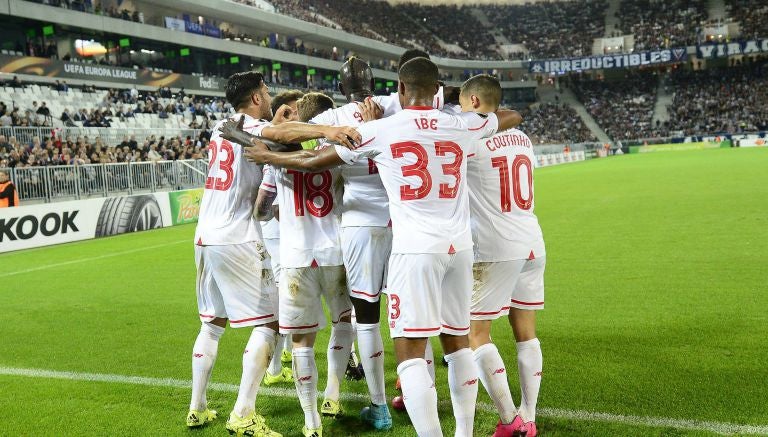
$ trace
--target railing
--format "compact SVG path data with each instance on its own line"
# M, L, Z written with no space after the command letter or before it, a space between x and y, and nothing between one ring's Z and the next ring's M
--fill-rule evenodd
M163 136L167 138L178 137L184 138L188 136L196 139L203 131L198 129L170 128L102 128L76 127L53 128L49 127L0 127L0 134L7 138L14 137L22 144L29 144L36 137L42 141L55 135L65 140L69 137L74 141L79 137L88 136L90 141L100 137L104 143L110 146L117 146L126 137L135 136L137 141L141 141L153 135L157 138Z
M14 168L0 168L0 171L7 172L17 189L21 201L42 202L50 202L79 199L91 197L104 197L114 194L132 194L146 192L167 191L203 187L207 171L207 163L202 160L168 161L76 165Z

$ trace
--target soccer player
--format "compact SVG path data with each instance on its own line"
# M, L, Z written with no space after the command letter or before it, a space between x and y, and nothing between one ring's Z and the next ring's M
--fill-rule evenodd
M268 386L277 383L293 381L291 368L283 367L282 363L291 363L291 336L279 335L276 348L264 377L264 384ZM271 204L268 204L260 220L265 247L271 258L272 269L276 284L279 286L280 276L279 233L279 225L272 212ZM280 116L285 117L287 121L298 121L298 114L297 101L305 94L298 90L288 90L277 95L272 99L271 106L273 114L284 111ZM260 188L274 192L274 176L267 165L264 169L264 177ZM264 194L260 191L257 197L257 212L259 202L264 200ZM282 106L287 105L286 109Z
M277 294L269 266L269 258L263 247L260 227L253 215L256 190L262 178L262 167L246 161L240 144L224 140L215 129L210 142L210 164L194 239L197 271L197 297L201 329L193 348L192 361L192 396L186 422L189 427L202 426L216 418L217 412L207 408L206 390L216 358L219 340L228 321L232 327L253 327L243 355L243 372L237 400L226 426L231 432L256 436L279 437L254 410L257 391L274 348L277 326ZM241 121L249 132L281 142L288 143L321 137L329 137L350 145L350 139L360 138L357 132L350 128L291 123L274 126L263 119L271 118L270 97L261 73L247 72L231 75L226 86L226 97L242 116Z
M386 402L385 391L383 342L380 329L380 296L385 284L386 269L391 249L392 237L387 195L373 160L369 159L340 167L344 190L341 211L341 234L342 250L351 300L355 311L358 342L361 359L372 404L361 411L361 418L378 430L391 429L392 421ZM310 122L320 124L357 126L367 121L364 114L369 113L376 118L381 115L379 106L371 101L373 82L372 70L366 62L353 56L341 66L339 90L345 94L349 103L338 108L328 110L313 118Z
M537 436L535 420L536 406L542 373L542 354L535 330L535 311L544 308L544 291L545 248L541 229L534 211L533 164L535 160L532 144L527 135L516 129L509 129L481 141L475 156L468 163L468 183L475 255L474 274L474 290L471 307L470 344L481 381L497 407L500 417L494 437L503 437L522 434L531 437ZM520 408L517 412L511 395L502 357L490 337L491 321L507 315L516 339L518 371L522 396ZM479 75L468 80L463 87L460 101L464 111L490 112L496 110L501 99L499 82L489 75Z
M305 150L288 153L272 153L256 140L246 153L252 161L312 171L316 171L362 160L374 159L388 195L393 229L393 241L388 274L390 334L393 338L405 404L414 427L419 436L443 436L437 411L437 394L423 357L428 337L439 336L449 364L449 384L458 436L472 436L477 390L477 375L468 341L472 260L472 242L466 181L466 157L475 152L478 139L494 134L498 128L507 129L519 122L520 116L514 111L499 111L495 114L464 113L457 116L441 112L430 105L439 87L437 66L426 58L415 58L402 65L399 74L399 97L404 110L388 118L369 122L358 127L363 141L353 148L338 146L321 150ZM225 137L230 136L234 123L223 125Z

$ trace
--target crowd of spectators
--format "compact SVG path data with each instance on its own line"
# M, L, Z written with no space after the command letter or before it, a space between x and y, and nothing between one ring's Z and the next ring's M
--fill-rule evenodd
M741 37L746 39L768 38L768 26L765 25L768 23L768 3L763 0L726 0L727 15L732 19L740 24Z
M582 143L596 141L595 137L584 123L581 118L571 106L555 102L556 103L541 103L530 107L522 111L523 121L520 127L531 139L534 144Z
M616 80L598 80L579 77L571 77L569 81L572 89L598 124L611 139L618 140L661 137L666 135L666 130L661 126L656 126L652 122L659 80L658 73L654 71L634 71L628 70L623 78Z
M44 166L142 162L183 159L204 159L207 153L208 137L203 134L197 137L186 136L166 137L158 137L154 135L138 140L133 136L127 136L118 144L107 144L99 137L91 138L84 136L63 138L55 131L51 131L51 135L43 138L34 137L27 143L23 143L12 137L0 136L0 168L20 168Z
M680 70L673 72L670 77L670 83L674 88L674 103L669 109L670 120L667 124L667 129L674 133L681 133L686 136L697 134L727 132L736 133L762 131L768 129L768 64L762 62L730 67L716 68L702 71Z
M685 46L696 44L708 19L707 6L705 0L622 0L616 16L621 20L621 28L624 33L634 33L634 45L635 51Z
M494 27L498 29L514 44L522 44L529 50L528 57L535 59L555 58L591 55L594 38L604 37L605 21L605 12L608 6L606 0L567 0L565 1L547 1L515 5L503 4L478 6L485 14Z

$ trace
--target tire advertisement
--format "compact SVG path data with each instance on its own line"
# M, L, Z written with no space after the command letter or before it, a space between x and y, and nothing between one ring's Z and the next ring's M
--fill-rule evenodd
M0 209L0 252L4 252L76 241L173 226L168 192L126 196L32 205Z

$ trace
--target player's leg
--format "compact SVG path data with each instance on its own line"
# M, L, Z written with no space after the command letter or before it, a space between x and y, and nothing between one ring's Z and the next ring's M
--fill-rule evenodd
M470 344L480 380L494 403L499 414L499 420L494 437L512 436L521 424L521 419L516 419L517 411L512 398L507 375L506 367L498 350L491 340L490 333L492 321L508 314L509 304L514 286L526 260L489 263L474 263L473 274L474 283L471 307Z
M528 436L536 436L537 432L535 423L536 413L536 406L542 378L543 358L540 343L536 335L535 325L536 311L544 308L544 284L543 280L546 261L543 257L527 261L513 292L509 317L509 321L514 333L516 341L518 367L521 390L521 402L519 414L523 422L522 429L526 431Z
M380 303L381 291L384 287L386 267L391 249L391 229L383 227L344 227L342 231L342 245L349 289L356 319L356 328L361 361L365 374L372 405L360 413L363 419L378 429L387 429L391 427L391 419L386 403L384 369L384 349L380 326Z
M292 381L290 367L282 367L282 363L290 363L291 359L291 340L289 335L278 334L278 339L276 349L265 376L265 385L269 385L279 382L288 382ZM264 238L264 245L270 256L270 262L276 286L279 286L281 271L279 244L279 238Z
M348 294L346 275L343 266L319 267L323 293L332 321L331 334L329 340L327 354L328 365L327 370L327 379L323 403L321 407L321 414L325 416L334 417L342 416L343 412L339 400L341 383L344 378L354 336L354 331L351 321L352 306Z
M194 427L202 426L216 418L216 411L208 409L206 394L207 388L217 355L219 340L224 332L227 320L227 314L211 271L211 267L207 260L207 254L206 247L195 246L195 258L197 267L196 288L199 315L201 320L201 327L193 347L192 360L192 392L189 410L186 420L187 426Z
M257 414L255 410L256 397L268 364L274 352L277 332L278 303L276 297L277 292L271 271L266 261L266 254L259 244L253 243L216 247L211 249L215 258L213 272L221 293L229 318L230 326L234 328L252 328L251 334L245 348L242 358L243 369L237 399L226 426L232 433L252 433L258 435L276 435L267 426L263 417Z
M390 258L388 278L388 310L390 334L394 340L395 353L398 364L397 371L400 381L407 412L418 435L424 437L443 436L437 410L437 394L424 358L426 346L429 337L438 335L441 329L440 302L441 298L440 287L450 256L446 254L392 254Z
M315 359L314 346L317 332L325 326L326 322L322 306L319 268L283 268L279 294L280 333L290 334L292 339L292 366L294 381L298 397L305 417L304 435L322 434L322 425L317 403L318 372Z
M440 339L448 366L448 379L453 411L456 421L456 437L472 437L474 418L478 386L478 374L473 361L472 352L469 346L470 314L470 292L472 285L472 265L473 255L471 250L464 250L451 255L448 267L442 282L441 329Z

